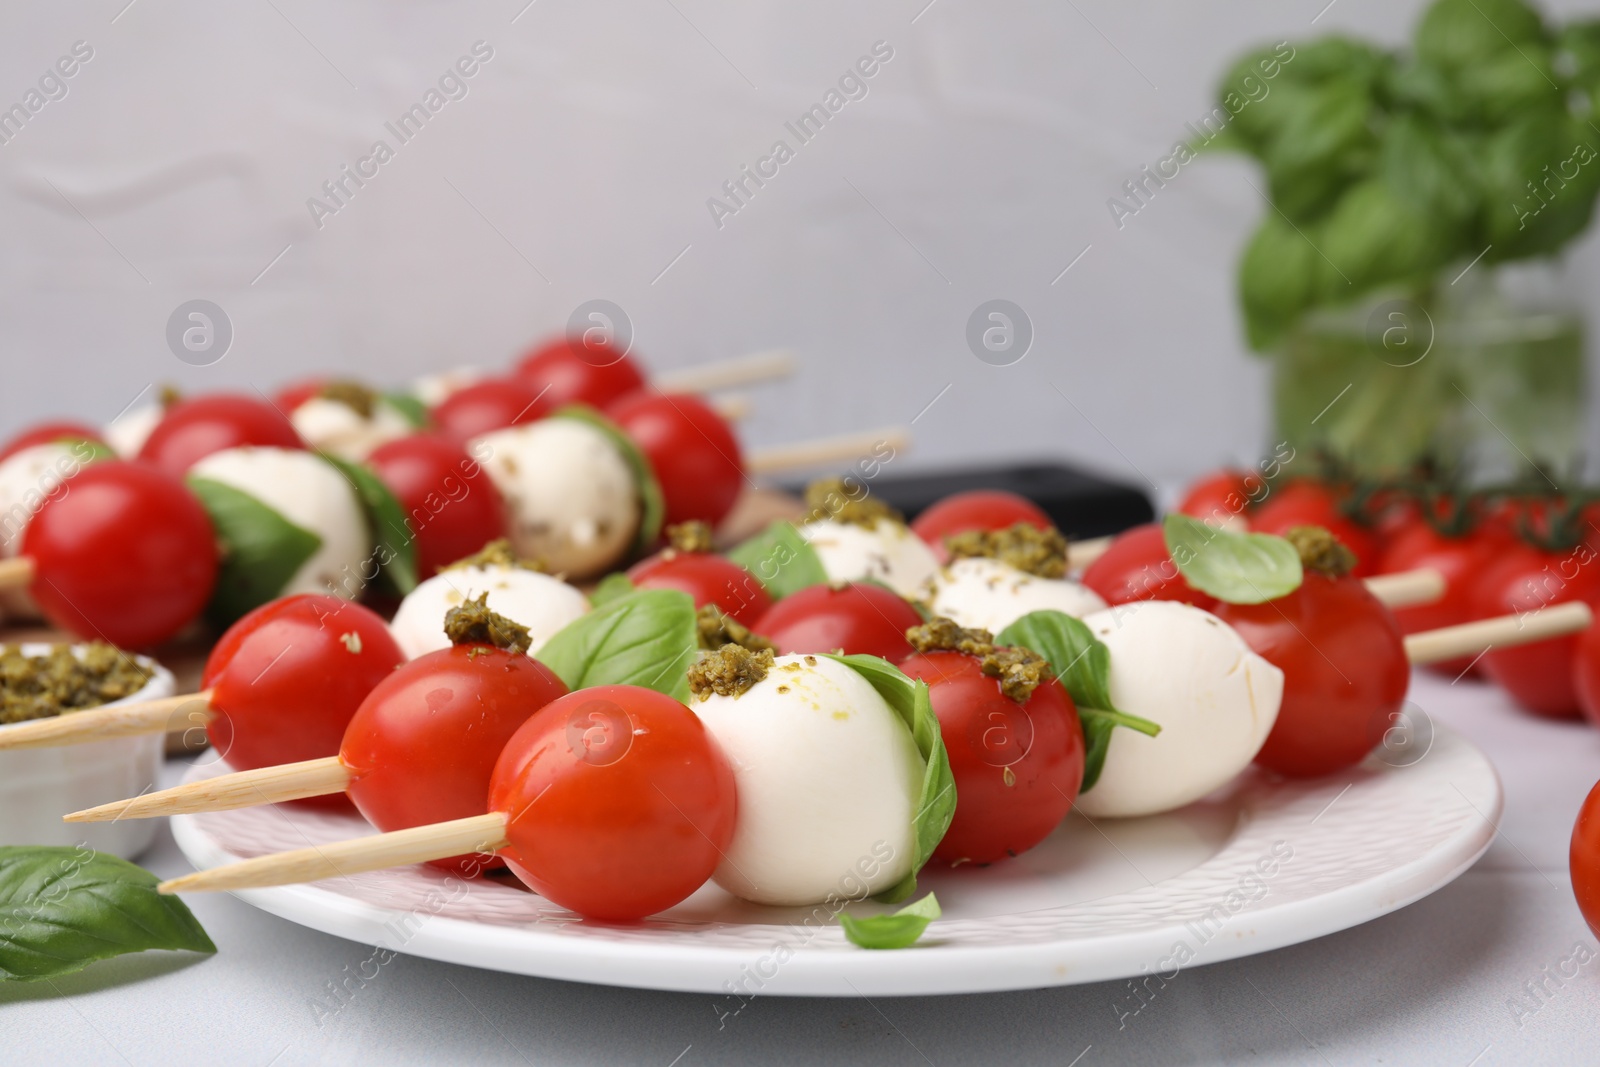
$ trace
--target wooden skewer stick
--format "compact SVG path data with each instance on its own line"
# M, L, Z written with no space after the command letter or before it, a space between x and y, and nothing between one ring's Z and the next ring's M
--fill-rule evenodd
M794 362L790 353L781 349L679 370L661 372L652 375L654 385L663 392L700 393L757 383L788 376L793 373Z
M753 406L748 397L740 395L729 395L712 399L709 404L721 417L729 422L741 422L749 417Z
M1070 541L1068 545L1067 566L1069 570L1081 570L1098 560L1110 547L1115 538L1111 535L1084 540Z
M36 568L33 560L26 555L0 560L0 590L6 590L26 587L32 582Z
M1378 600L1391 609L1435 602L1442 597L1446 590L1445 578L1439 571L1429 568L1375 576L1364 579L1367 588Z
M55 717L0 727L0 750L57 747L168 731L173 725L173 715L188 704L201 704L198 717L191 720L191 725L201 725L210 718L210 689L199 692L124 705L69 712Z
M494 813L265 856L194 873L161 883L157 890L162 893L221 891L304 883L475 852L492 852L507 846L505 813Z
M745 470L752 475L774 473L791 469L815 466L872 455L878 449L886 445L898 452L910 446L910 432L905 426L890 426L874 430L777 446L750 453L745 458Z
M1407 656L1412 663L1423 664L1481 653L1490 649L1531 643L1578 632L1588 627L1593 622L1593 613L1584 602L1569 602L1541 608L1521 614L1506 615L1409 635L1404 639Z
M324 758L228 774L105 804L65 815L62 820L71 823L98 822L228 810L342 792L350 783L350 773L338 756Z

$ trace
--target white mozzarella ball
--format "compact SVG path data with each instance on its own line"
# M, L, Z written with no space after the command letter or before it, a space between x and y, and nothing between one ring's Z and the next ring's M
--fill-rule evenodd
M438 373L423 376L413 380L409 392L429 408L437 406L456 392L479 381L485 376L480 368L469 366L460 366Z
M552 635L590 610L587 598L573 586L552 576L519 567L494 564L448 569L422 582L402 600L390 627L402 651L411 659L450 646L443 627L446 612L487 593L487 606L493 611L529 629L532 642L529 653L536 652Z
M165 416L165 409L160 403L151 403L123 413L104 428L103 437L105 441L119 457L126 459L136 458L148 437Z
M90 454L83 446L49 441L22 449L0 462L0 558L12 558L19 554L26 529L32 518L46 501L64 493L66 480L82 468ZM38 608L25 589L12 589L0 594L0 604L8 618L38 618Z
M471 449L507 502L511 540L518 556L541 562L552 571L581 578L605 573L624 557L638 532L642 518L640 492L629 464L611 439L599 429L576 418L554 417L489 433L472 441Z
M1283 672L1251 649L1236 631L1209 613L1184 603L1148 600L1088 615L1083 620L1110 652L1109 696L1119 711L1153 720L1162 728L1154 738L1122 727L1113 731L1098 784L1077 800L1077 809L1092 817L1137 816L1169 811L1193 802L1227 783L1249 765L1265 741L1277 717L1283 693Z
M824 901L829 894L876 893L895 885L909 873L914 858L912 828L925 767L908 728L871 685L853 670L825 657L781 656L765 679L737 697L713 695L691 706L731 762L737 784L738 815L734 836L713 879L721 886L742 899L769 905L806 905Z
M221 450L202 459L190 469L189 475L218 482L250 495L294 525L320 538L320 545L293 574L277 596L305 593L331 593L352 599L360 593L374 565L372 545L362 507L352 484L329 463L306 450L248 446Z
M958 560L941 569L928 584L928 601L933 614L949 618L962 627L987 630L996 634L1025 614L1035 611L1053 610L1077 617L1106 608L1104 600L1088 587L1066 579L1052 579L1034 576L995 559L972 557Z
M290 421L302 440L309 446L352 461L360 462L381 445L413 432L413 427L401 412L380 398L374 401L371 416L365 416L347 404L330 398L313 396L302 403L290 413Z
M871 527L829 519L818 520L800 525L799 532L816 552L830 580L836 582L875 579L906 598L918 596L927 580L938 570L938 560L926 543L903 524L880 518Z

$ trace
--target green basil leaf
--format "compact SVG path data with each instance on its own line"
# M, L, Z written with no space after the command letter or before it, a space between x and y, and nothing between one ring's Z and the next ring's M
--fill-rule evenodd
M1459 245L1451 230L1441 220L1413 209L1387 182L1375 179L1355 184L1344 193L1322 227L1321 250L1342 275L1341 282L1348 279L1341 297L1349 299L1373 288L1394 282L1428 279L1455 255Z
M744 568L757 578L775 599L780 599L804 588L828 582L828 576L817 553L789 521L779 520L769 525L764 531L736 546L726 554L728 559Z
M1155 722L1115 710L1109 690L1110 652L1083 621L1058 611L1043 610L1027 613L1000 632L995 638L996 644L1029 649L1044 657L1075 703L1085 739L1085 770L1079 793L1087 793L1098 781L1114 728L1121 726L1152 736L1159 735L1161 727Z
M430 424L430 417L427 407L421 399L412 394L397 391L383 394L381 400L400 413L413 428L419 430L426 429Z
M1484 157L1487 239L1495 244L1488 259L1502 260L1554 253L1583 232L1592 218L1596 194L1600 189L1600 135L1585 123L1575 122L1561 114L1530 113L1489 136Z
M589 595L589 601L593 607L599 607L632 593L636 588L627 574L623 572L613 572L603 578Z
M409 594L418 584L418 565L415 539L401 506L395 496L368 467L319 451L319 456L342 474L353 487L366 519L375 559L380 567L376 584L381 590L399 597Z
M0 981L32 981L72 973L97 960L151 949L184 950L212 954L217 949L185 904L176 897L158 894L158 877L124 860L79 847L0 846Z
M1448 71L1464 70L1518 48L1542 43L1545 35L1541 18L1533 8L1522 0L1436 0L1426 11L1415 32L1414 43L1416 54L1421 61Z
M1304 580L1299 554L1285 538L1259 533L1240 534L1226 531L1180 513L1168 513L1163 522L1165 544L1184 579L1195 588L1225 602L1239 604L1261 603L1292 593Z
M934 894L930 892L923 898L889 915L859 918L846 914L840 914L840 922L847 939L858 947L877 950L906 948L912 945L922 936L930 922L941 917L942 913Z
M537 652L536 658L558 675L570 690L610 684L636 685L655 690L685 702L689 695L686 672L698 653L698 637L693 599L679 590L640 590L597 607L553 635Z
M642 554L655 543L661 531L665 515L665 501L658 481L648 458L622 429L591 407L579 403L560 408L549 417L577 419L598 429L608 438L621 454L633 475L640 498L641 508L641 524L632 549L634 554Z
M228 484L191 474L186 481L209 515L222 548L218 577L206 615L213 624L223 628L253 609L278 597L295 573L322 547L320 536L293 523L255 497Z
M1429 213L1450 227L1468 226L1481 209L1482 193L1477 173L1477 161L1464 138L1416 115L1400 114L1392 118L1381 139L1379 169L1386 185L1414 210Z
M1317 238L1297 230L1274 212L1269 211L1246 248L1240 262L1238 284L1250 347L1259 352L1273 348L1293 324L1316 300L1320 255L1312 243Z
M74 457L85 464L102 460L119 458L115 450L101 442L83 438L60 438L56 443L70 446Z
M901 882L877 895L875 899L888 903L897 903L915 893L917 875L947 831L955 811L957 799L954 781L937 719L932 707L926 682L911 679L887 661L877 656L827 654L829 658L848 666L868 681L905 723L925 763L924 775L913 825L914 859L911 870Z

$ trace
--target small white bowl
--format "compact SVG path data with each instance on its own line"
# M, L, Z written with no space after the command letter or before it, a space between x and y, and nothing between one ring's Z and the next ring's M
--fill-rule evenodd
M159 827L159 820L149 819L71 825L61 821L65 813L137 795L154 787L164 751L164 732L61 747L0 751L0 845L80 845L130 860L149 847ZM133 657L151 675L145 687L130 696L102 705L107 707L169 697L176 693L172 672L146 656ZM46 655L52 646L45 643L26 643L19 646L26 655ZM16 724L0 725L0 733Z

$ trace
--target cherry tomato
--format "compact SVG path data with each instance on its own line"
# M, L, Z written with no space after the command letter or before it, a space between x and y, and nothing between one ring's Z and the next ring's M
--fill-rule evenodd
M1175 510L1181 513L1217 524L1236 518L1248 520L1253 501L1252 490L1258 495L1263 484L1259 476L1252 473L1233 469L1223 469L1204 476L1190 485Z
M255 608L227 629L208 657L201 685L212 692L210 703L216 713L207 728L212 744L237 771L338 755L346 729L364 698L406 660L381 617L365 607L330 595L297 594Z
M1592 626L1577 635L1573 664L1573 682L1580 709L1592 724L1600 726L1600 626Z
M273 402L280 411L291 412L318 394L329 381L325 378L319 377L299 380L280 389L273 397Z
M602 410L625 395L646 386L646 379L635 363L625 354L597 337L575 338L562 337L541 346L519 362L514 373L544 393L555 407L573 403L584 403Z
M492 431L536 421L560 406L524 380L512 378L492 378L476 382L453 393L431 411L432 420L440 433L463 445L472 438Z
M1216 603L1214 598L1191 587L1180 574L1167 549L1161 524L1153 523L1131 528L1116 537L1106 551L1085 569L1081 582L1097 593L1110 605L1147 600L1175 600L1210 610Z
M488 542L506 536L506 512L500 493L471 456L462 447L437 434L422 433L399 438L375 449L365 462L399 501L417 545L419 575L432 576L438 569L481 550Z
M967 862L986 864L1027 851L1048 836L1066 815L1078 793L1084 772L1085 750L1081 727L1072 699L1057 681L1046 681L1022 704L1004 695L999 681L983 674L979 658L950 650L914 655L900 665L906 675L928 682L933 709L938 718L959 800L953 821L931 858L954 866Z
M1480 575L1473 592L1478 618L1537 611L1543 606L1578 600L1600 609L1600 564L1593 549L1582 543L1564 552L1545 552L1520 543L1502 550L1499 559ZM1524 709L1543 716L1559 718L1575 717L1581 712L1573 674L1578 638L1570 635L1512 648L1494 649L1484 654L1479 663L1486 676L1503 688Z
M746 627L752 627L772 607L773 601L766 589L745 568L712 553L687 553L669 549L639 562L629 569L628 576L636 587L675 589L691 595L697 609L708 603L715 603L721 611Z
M911 530L927 543L941 562L949 560L944 544L945 537L972 530L1002 530L1018 523L1025 523L1041 529L1049 529L1054 525L1048 514L1031 501L1019 494L995 490L972 490L947 496L922 511L911 524Z
M1278 717L1255 762L1289 777L1313 777L1354 766L1376 746L1402 707L1409 682L1409 668L1399 627L1387 609L1354 577L1333 578L1308 571L1301 587L1288 595L1260 605L1219 604L1214 613L1234 628L1252 649L1284 671L1284 693Z
M352 777L346 791L363 817L383 832L484 814L491 772L511 736L537 711L569 690L556 675L536 659L490 646L456 645L402 664L381 679L361 703L344 733L338 754ZM436 866L472 874L490 865L481 858L461 856L432 862Z
M1569 857L1570 872L1574 894L1580 911L1593 933L1600 937L1600 783L1596 784L1584 801L1573 829Z
M1357 556L1357 564L1353 572L1355 577L1365 577L1374 573L1377 564L1378 544L1376 536L1369 530L1345 516L1339 509L1339 499L1333 490L1322 484L1302 479L1276 489L1250 518L1251 530L1279 535L1296 526L1319 526L1328 530Z
M728 514L741 492L745 481L741 449L727 422L700 398L685 394L665 394L651 390L639 390L608 406L605 414L623 429L647 457L665 498L665 523L669 525L698 519L716 526Z
M751 628L772 642L780 654L826 653L841 650L846 654L870 654L898 663L913 654L904 632L922 623L922 618L908 602L886 588L871 583L845 583L841 585L813 585L781 599Z
M709 879L732 840L737 810L734 776L727 760L693 712L672 698L641 687L614 685L579 690L545 705L514 734L495 766L488 793L489 809L506 813L508 847L502 854L518 876L543 896L590 919L633 922L681 902Z
M36 445L58 442L87 441L100 445L105 445L100 430L82 423L65 420L58 420L36 424L13 437L0 448L0 462L25 449Z
M1480 531L1464 537L1445 537L1424 521L1417 520L1397 535L1381 554L1377 573L1388 574L1426 568L1439 572L1445 579L1445 595L1431 603L1391 609L1404 635L1466 622L1475 618L1475 590L1479 579L1507 547L1504 536L1488 531ZM1431 664L1430 668L1451 676L1458 676L1472 664L1474 656Z
M212 593L218 565L215 531L203 507L179 480L142 463L107 460L86 465L66 483L67 491L46 499L22 534L21 554L32 559L36 571L28 592L51 622L84 638L98 638L128 649L146 647L173 637L199 615Z
M288 419L270 403L246 395L212 394L176 402L168 408L141 448L138 457L181 479L197 461L218 451L239 446L269 446L301 450L306 447Z

